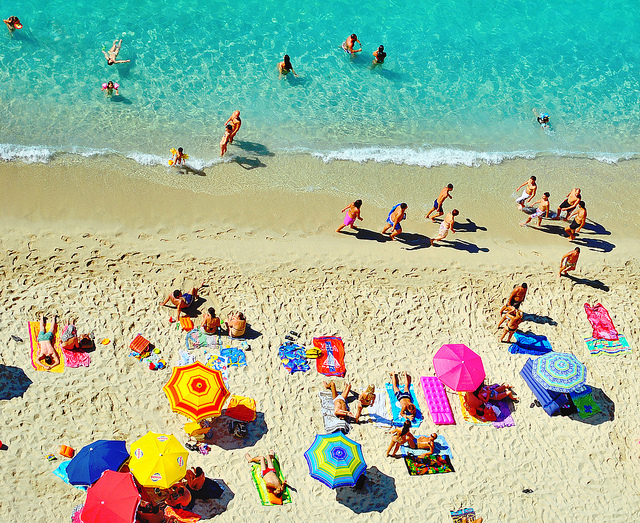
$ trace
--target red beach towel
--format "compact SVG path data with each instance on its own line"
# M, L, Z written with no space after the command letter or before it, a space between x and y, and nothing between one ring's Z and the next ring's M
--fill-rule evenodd
M618 340L619 335L614 325L606 308L602 304L598 303L592 307L586 302L584 306L587 317L593 329L593 333L592 337L596 339L600 339L612 341Z
M316 361L318 373L328 376L336 376L343 377L346 373L346 368L344 362L344 346L340 337L320 337L318 338L313 338L313 346L321 350L322 354Z
M64 358L66 367L74 368L81 367L87 367L90 365L91 359L89 354L81 349L67 350L63 349Z

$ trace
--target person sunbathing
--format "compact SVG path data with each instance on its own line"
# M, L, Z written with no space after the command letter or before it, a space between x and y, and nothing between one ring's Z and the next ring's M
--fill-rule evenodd
M201 325L204 332L208 334L213 334L217 333L221 325L220 319L216 317L215 308L211 307L203 314L202 323Z
M437 437L438 437L436 433L433 433L429 436L422 436L415 438L412 434L410 439L407 442L408 446L413 449L426 450L426 451L423 455L432 455L434 451L435 447L435 441Z
M246 318L243 313L238 311L229 314L227 321L225 321L225 327L227 330L230 337L236 338L241 337L244 335L246 327Z
M502 400L508 398L516 402L520 401L512 390L512 386L507 384L503 384L497 387L490 387L482 383L475 391L466 393L465 398L465 406L472 416L488 421L496 421L500 413L500 409L494 403Z
M408 420L413 421L415 418L417 410L415 405L412 402L410 392L410 376L405 372L402 373L405 381L404 391L400 391L399 388L398 377L396 373L391 373L390 375L394 393L397 400L400 406L400 416Z
M167 298L159 305L164 306L170 301L177 309L176 321L179 321L180 317L181 311L191 306L198 298L198 293L204 285L204 280L199 287L192 287L188 293L183 293L179 290L175 290L167 296Z
M391 432L393 435L389 446L386 452L386 457L395 457L401 445L408 443L410 439L415 439L410 431L411 427L411 420L405 420L404 425L400 428L393 429Z
M170 506L184 509L191 504L192 498L190 490L183 485L185 484L179 483L169 488L171 492L169 496L165 501Z
M72 350L80 348L80 344L78 339L77 330L73 322L65 323L61 336L61 348L68 350Z
M366 391L360 394L358 398L357 408L355 418L355 422L358 423L363 409L365 407L369 407L375 403L376 397L375 390L375 386L371 385L367 387Z
M56 326L57 316L54 316L53 324L50 331L46 333L46 322L43 314L42 314L39 321L38 346L38 350L36 356L37 361L47 370L50 370L60 364L60 358L52 343L53 339L53 334Z
M349 410L347 403L347 397L351 389L351 384L346 383L342 394L337 394L336 387L334 382L323 382L325 389L331 390L334 406L334 413L336 417L347 420L347 421L356 419Z
M286 481L281 482L276 472L273 461L274 455L272 450L266 457L262 456L252 457L246 452L245 457L249 463L260 463L261 476L263 479L267 490L280 499L283 495L287 484Z

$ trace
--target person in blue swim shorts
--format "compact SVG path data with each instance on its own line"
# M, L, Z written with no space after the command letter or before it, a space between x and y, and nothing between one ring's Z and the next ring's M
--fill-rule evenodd
M175 290L167 296L167 298L159 305L164 306L170 301L177 309L176 321L179 321L181 312L192 305L198 298L198 293L204 285L204 281L199 285L201 286L191 288L188 293L183 293L179 290Z
M390 235L391 240L395 240L396 237L402 232L402 228L400 224L402 220L406 219L406 210L408 207L406 203L402 203L400 204L396 204L391 210L386 221L387 225L385 227L382 231L382 234L386 234L389 229L394 228Z

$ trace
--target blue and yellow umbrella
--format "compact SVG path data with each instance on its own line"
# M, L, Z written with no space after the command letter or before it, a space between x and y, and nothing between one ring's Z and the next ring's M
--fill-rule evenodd
M355 486L359 478L366 471L366 464L363 457L361 445L345 436L340 432L331 434L317 435L311 447L304 453L309 467L310 475L331 488L350 486Z
M562 393L577 392L584 389L584 383L586 379L586 367L572 354L566 353L550 352L536 359L534 364L533 377L540 385L549 390Z

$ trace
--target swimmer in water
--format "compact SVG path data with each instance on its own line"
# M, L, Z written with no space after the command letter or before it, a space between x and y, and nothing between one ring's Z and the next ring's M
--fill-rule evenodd
M103 84L102 87L102 91L106 91L107 96L112 96L113 92L115 88L115 94L118 95L119 84L114 84L114 82L110 80L107 84Z
M294 70L291 63L289 55L285 54L283 61L278 64L279 74L279 78L286 75L290 72L292 72L294 76L298 77L297 73Z
M372 63L372 68L376 67L377 66L381 66L384 62L385 57L386 58L387 54L384 50L384 46L382 45L381 44L377 50L373 52L374 59Z
M348 53L352 55L362 51L362 47L361 43L358 39L355 33L349 36L342 45L343 50ZM361 44L359 49L354 49L355 43Z
M538 123L540 124L542 128L546 128L550 126L549 125L550 119L548 114L546 113L540 113L539 116L537 111L534 107L533 112L537 118Z
M173 157L173 165L179 165L184 163L185 161L185 155L182 147L179 147Z
M22 24L17 16L11 16L7 19L2 21L7 25L7 26L10 32L12 32L16 29L18 29L22 28Z
M225 133L222 138L220 142L221 158L227 151L228 145L232 139L233 127L231 124L227 124L225 128Z
M108 53L103 50L102 51L107 61L107 65L112 65L118 63L127 63L131 60L117 60L117 57L120 51L122 43L122 39L118 40L114 40L113 44L111 48Z

